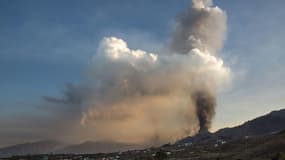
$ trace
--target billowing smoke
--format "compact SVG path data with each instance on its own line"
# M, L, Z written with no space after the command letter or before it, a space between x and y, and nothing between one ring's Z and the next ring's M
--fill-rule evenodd
M171 41L168 46L168 51L160 53L151 53L141 50L130 49L125 41L119 38L113 37L104 38L101 42L96 53L93 58L84 80L81 84L66 91L65 98L61 99L51 98L45 98L50 102L52 102L57 105L62 105L78 109L73 109L77 114L71 114L78 123L74 130L64 134L73 134L83 139L103 141L111 141L146 144L159 144L174 141L182 137L195 134L200 131L207 130L211 127L211 122L215 113L216 99L216 94L217 90L230 80L230 69L224 66L223 61L217 56L217 52L222 48L226 30L226 15L219 7L211 7L212 1L194 0L192 6L178 17L176 28L173 34Z
M196 48L204 52L208 52L209 54L214 55L222 48L225 37L226 27L226 15L220 8L216 7L210 7L211 1L193 0L193 4L191 8L182 13L178 18L177 23L176 30L175 30L171 46L174 52L182 54L187 54L191 50Z
M178 19L176 29L170 46L172 50L177 54L189 54L192 50L196 49L200 51L205 54L216 56L218 51L222 48L225 37L226 29L226 15L220 8L216 7L211 7L213 1L209 0L192 0L193 4L191 8L182 13ZM197 114L200 126L200 131L204 131L209 129L212 120L215 113L215 108L216 102L215 93L216 87L212 83L214 82L205 81L198 89L194 91L192 89L192 98L194 102L197 109ZM207 86L203 88L202 86Z

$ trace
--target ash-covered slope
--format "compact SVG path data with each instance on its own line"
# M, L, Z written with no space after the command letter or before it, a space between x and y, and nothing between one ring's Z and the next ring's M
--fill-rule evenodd
M188 142L197 143L201 143L219 139L230 140L234 140L247 136L253 136L271 134L285 129L285 109L281 109L283 110L274 111L270 112L271 113L265 115L246 122L241 125L234 127L221 129L214 133L207 132L203 132L198 134L195 136L191 137L187 137L177 142L178 143L190 143Z

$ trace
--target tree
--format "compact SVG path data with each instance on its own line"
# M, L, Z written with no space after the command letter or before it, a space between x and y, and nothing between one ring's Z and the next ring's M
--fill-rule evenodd
M271 159L274 160L285 160L285 153L281 153L281 152L277 154Z
M156 153L156 154L154 158L156 159L154 160L165 160L167 157L167 155L164 151L160 150L157 152Z

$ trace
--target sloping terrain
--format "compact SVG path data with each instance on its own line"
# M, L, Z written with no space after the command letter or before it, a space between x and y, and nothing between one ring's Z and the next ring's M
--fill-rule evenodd
M192 137L187 137L177 142L178 143L200 143L221 139L229 141L232 140L236 140L245 137L263 135L269 134L276 133L284 129L285 129L285 109L282 109L282 110L270 112L270 113L265 115L246 122L241 125L231 128L227 128L221 129L214 133L207 132L203 132Z
M187 157L195 155L198 157L202 156L207 159L207 157L218 157L218 156L231 158L232 157L247 156L245 157L265 156L265 157L274 153L285 150L284 141L285 143L285 133L280 131L285 129L285 109L281 110L275 111L247 122L237 127L221 129L215 133L203 132L193 137L187 137L179 141L173 145L168 145L158 148L146 149L145 152L128 152L129 156L140 155L144 157L147 157L154 153L158 150L163 149L169 150L175 156L182 158L185 156ZM68 154L86 154L114 152L142 148L142 146L131 144L108 142L96 142L88 141L80 144L72 145L67 145L63 143L55 141L40 141L40 142L21 144L0 149L0 157L7 157L13 155L40 154L56 153L57 154L63 153Z
M4 159L9 160L27 159L31 160L46 159L60 160L65 159L73 159L82 160L86 159L93 160L137 160L284 160L285 156L285 131L273 134L257 136L243 138L229 142L224 143L214 142L191 144L177 144L171 145L169 144L154 148L150 148L139 150L133 150L122 152L105 153L89 154L52 154L38 155L16 156Z
M118 143L110 142L98 142L86 141L86 142L79 144L75 145L71 145L56 151L56 153L78 153L82 154L99 153L104 153L111 152L124 151L130 149L141 148L141 146L133 144Z
M49 140L45 141L41 141L32 143L27 143L15 145L8 147L7 147L0 149L0 157L6 157L12 155L20 155L33 154L37 154L50 153L55 151L65 146L65 144L61 142Z
M266 134L275 133L285 129L285 109L277 111L274 111L268 114L247 122L239 126L231 128L225 128L220 130L215 133L216 136L223 137L230 137L234 139L239 138L246 136L251 136L262 135Z

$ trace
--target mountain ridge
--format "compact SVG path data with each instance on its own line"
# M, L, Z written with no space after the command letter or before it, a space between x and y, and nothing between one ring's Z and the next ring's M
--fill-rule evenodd
M96 153L103 153L112 152L123 151L131 149L140 149L144 147L142 145L122 143L116 142L102 142L86 141L82 143L78 144L68 144L61 142L53 140L44 140L46 141L41 141L30 143L19 144L6 147L0 148L0 157L5 157L13 155L38 154L42 154L53 153L57 154L62 153L79 153L83 154ZM228 141L235 140L248 136L254 136L270 134L281 131L285 129L285 109L274 111L259 117L255 118L235 127L221 129L216 132L212 133L205 131L195 136L190 137L186 137L178 141L177 140L177 144L186 143L204 143L211 141L215 141L220 139Z
M54 140L42 140L44 141L31 142L20 144L18 144L6 147L0 149L0 157L3 157L13 155L20 155L31 154L35 154L50 153L55 151L60 148L61 148L66 145L65 143Z

